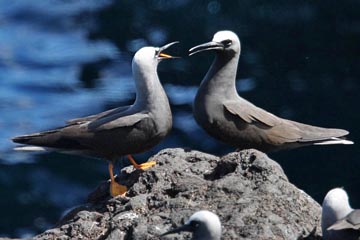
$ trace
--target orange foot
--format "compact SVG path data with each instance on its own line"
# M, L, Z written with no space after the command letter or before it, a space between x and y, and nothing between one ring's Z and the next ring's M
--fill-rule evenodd
M111 161L109 164L109 172L111 181L110 182L110 193L112 197L121 196L125 196L127 191L127 187L116 182L113 172L113 164Z
M136 169L146 170L147 169L157 164L156 163L155 161L151 161L140 164L137 164L133 157L130 154L128 155L127 156L129 160Z
M114 181L111 181L110 184L110 193L112 197L121 196L125 197L127 191L127 187L118 183Z

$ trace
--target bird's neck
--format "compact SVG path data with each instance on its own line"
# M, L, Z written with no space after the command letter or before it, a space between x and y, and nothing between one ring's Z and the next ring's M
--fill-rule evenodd
M134 105L138 105L142 107L145 107L151 110L156 107L158 107L159 103L165 104L168 103L167 97L163 88L160 82L157 72L157 66L153 66L141 67L135 66L137 67L133 67L133 74L135 81L137 93L136 98Z
M208 94L217 94L232 95L237 94L236 89L236 76L238 63L240 54L239 53L231 54L218 53L215 58L210 68L202 82L200 88L200 90Z

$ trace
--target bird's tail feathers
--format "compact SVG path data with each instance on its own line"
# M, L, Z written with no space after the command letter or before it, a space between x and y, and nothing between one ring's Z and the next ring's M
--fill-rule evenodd
M315 142L314 145L326 145L341 144L350 145L355 143L352 141L340 138L332 137L334 138L331 138L327 140L319 142Z
M17 151L46 151L46 148L37 146L18 146L20 147L15 147L14 150Z
M29 142L35 139L38 139L49 134L56 133L57 131L57 129L53 129L55 130L52 130L36 133L24 135L18 136L11 139L14 142L24 144L29 144Z

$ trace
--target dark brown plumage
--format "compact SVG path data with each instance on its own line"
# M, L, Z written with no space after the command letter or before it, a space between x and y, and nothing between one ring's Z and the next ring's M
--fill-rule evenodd
M157 145L169 132L172 126L172 116L167 96L161 84L157 74L157 67L159 62L163 59L168 59L173 57L161 52L176 43L171 43L159 48L149 47L145 47L139 50L134 56L132 66L134 79L136 84L137 94L134 105L121 107L91 116L69 120L66 126L42 132L26 135L16 137L11 140L17 143L38 146L57 150L63 152L81 154L105 158L111 161L109 167L111 182L111 191L112 195L117 195L124 194L126 190L125 186L115 183L113 172L113 166L111 162L117 158L126 155L136 168L145 169L155 164L153 162L141 164L136 164L130 154L141 153ZM22 147L25 149L30 147Z
M323 128L304 124L278 117L256 106L238 95L235 85L238 62L240 55L240 42L236 34L230 31L220 31L215 34L212 41L204 44L199 45L190 49L190 55L203 51L213 50L217 53L214 61L203 80L196 95L193 107L194 116L199 125L201 126L213 137L239 149L254 148L266 152L284 149L295 148L310 145L341 144L352 144L352 142L344 139L348 131L340 129L335 129Z

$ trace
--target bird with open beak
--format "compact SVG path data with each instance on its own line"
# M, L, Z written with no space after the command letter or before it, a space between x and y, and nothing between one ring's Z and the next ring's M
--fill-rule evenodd
M113 162L121 156L127 156L130 161L136 169L144 170L154 165L156 162L148 162L140 164L136 163L131 154L141 153L148 150L156 145L169 133L172 126L172 116L168 99L157 74L157 66L161 60L175 58L164 51L178 42L173 42L161 47L144 47L137 51L132 62L132 69L136 87L136 97L135 101L132 105L119 107L97 114L85 117L69 120L65 126L41 132L16 137L12 139L14 142L31 146L23 146L16 148L19 150L44 150L42 149L54 150L66 153L84 155L104 158L109 160L110 188L110 192L112 196L125 195L127 187L116 182L113 170Z

